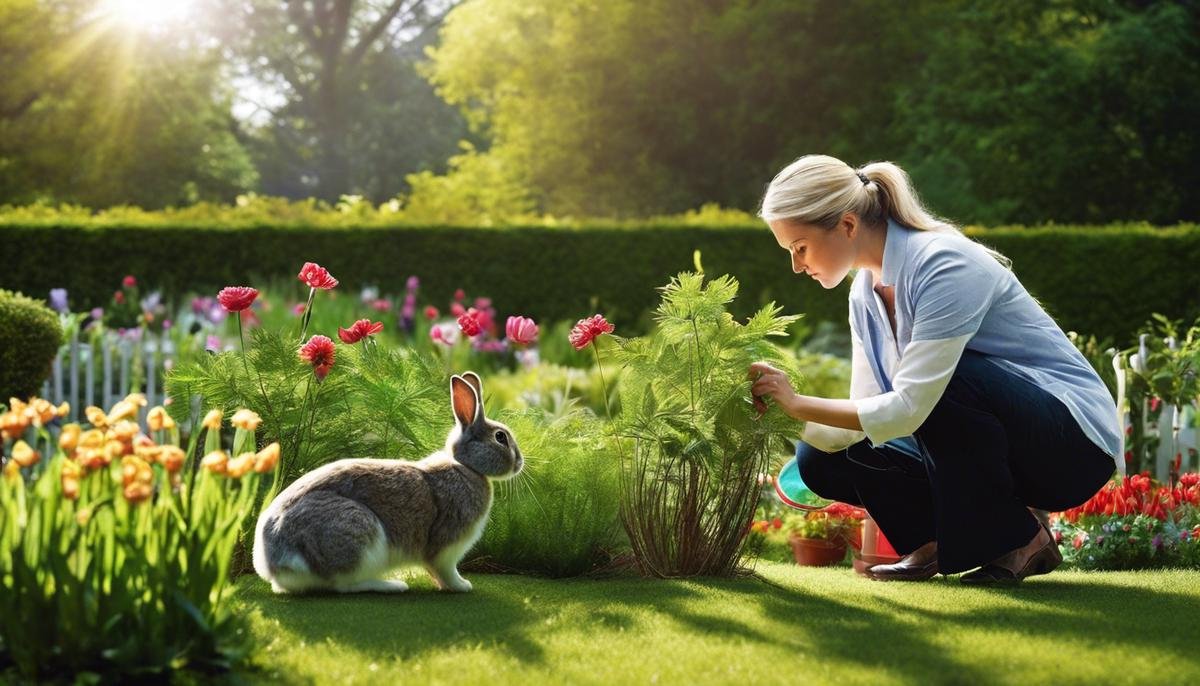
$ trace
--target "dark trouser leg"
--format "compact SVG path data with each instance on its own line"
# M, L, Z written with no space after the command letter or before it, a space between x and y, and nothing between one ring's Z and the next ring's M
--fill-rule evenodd
M899 554L907 554L935 538L933 499L923 463L885 444L873 449L867 441L862 441L844 450L827 453L803 442L798 443L796 457L801 476L808 487L821 497L861 506L867 510Z
M1085 436L1065 405L1052 395L974 352L965 352L941 400L916 434L924 449L932 489L941 573L954 573L980 566L1031 541L1040 526L1026 506L1056 511L1083 503L1112 475L1114 461Z

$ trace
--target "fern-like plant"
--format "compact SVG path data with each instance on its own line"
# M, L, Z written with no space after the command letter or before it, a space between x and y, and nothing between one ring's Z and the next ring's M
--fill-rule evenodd
M652 576L731 575L739 570L743 541L757 501L756 475L766 470L773 452L786 449L785 438L798 432L797 423L775 408L757 418L749 393L748 366L756 360L767 361L798 379L792 358L769 340L782 335L799 316L783 316L772 302L741 324L726 309L738 292L738 282L728 274L705 283L704 273L682 273L665 286L655 316L657 327L649 336L633 339L617 339L616 359L626 368L620 390L622 409L617 420L621 449L621 517L636 559L643 572Z
M167 390L172 400L170 411L179 422L186 419L196 397L203 397L203 408L247 407L264 419L258 434L261 443L280 442L280 486L285 485L309 470L333 460L351 457L392 457L417 459L439 448L453 421L448 409L448 387L439 363L406 347L386 348L337 345L334 369L321 381L316 380L311 367L299 360L294 336L258 329L243 359L241 352L225 352L176 367L167 376Z

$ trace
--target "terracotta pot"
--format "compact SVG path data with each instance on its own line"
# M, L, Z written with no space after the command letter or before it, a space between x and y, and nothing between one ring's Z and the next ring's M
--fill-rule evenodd
M793 534L788 537L797 564L805 566L827 566L839 563L844 559L847 547L844 541L831 541L823 539L804 538Z
M891 564L899 561L900 557L895 551L872 519L868 517L863 522L860 545L855 547L853 558L853 568L860 574L866 574L866 570L875 565L882 564Z

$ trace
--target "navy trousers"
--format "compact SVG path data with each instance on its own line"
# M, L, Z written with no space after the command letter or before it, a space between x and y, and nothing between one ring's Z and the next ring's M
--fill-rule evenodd
M998 366L979 353L966 350L942 397L928 418L914 433L920 457L885 443L876 448L867 440L830 454L800 441L796 461L805 483L820 496L865 507L898 553L906 554L931 541L938 541L939 571L948 575L981 566L1031 541L1040 525L1027 508L1059 511L1085 503L1112 476L1115 461L1083 433L1063 402L1033 383Z

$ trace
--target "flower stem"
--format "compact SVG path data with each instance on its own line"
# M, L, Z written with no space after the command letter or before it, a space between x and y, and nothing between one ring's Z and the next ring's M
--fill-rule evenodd
M300 342L303 343L311 316L311 312L316 290L316 287L310 287L310 293L305 308L304 314L302 318L302 328L300 336Z
M243 365L246 372L249 374L248 365L246 358L246 354L243 331L242 312L240 311L236 313L239 335L239 339L241 347Z

